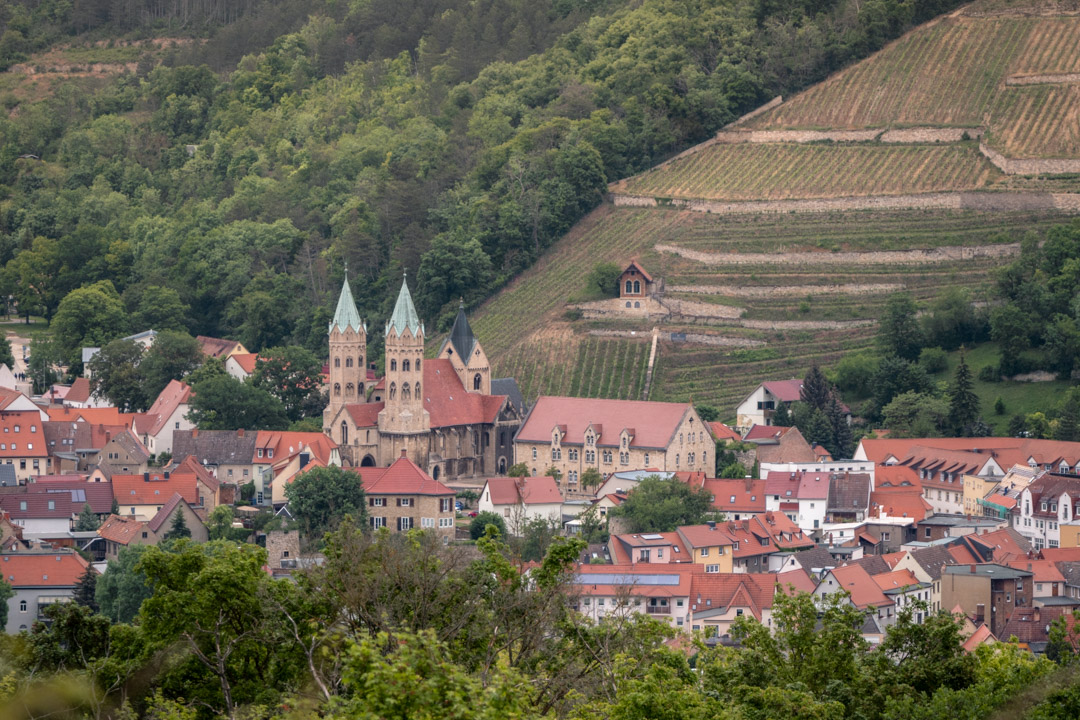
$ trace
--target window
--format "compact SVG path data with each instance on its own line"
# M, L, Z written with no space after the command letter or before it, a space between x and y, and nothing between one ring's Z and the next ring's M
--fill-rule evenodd
M709 556L709 549L710 548L704 547L700 549L699 554L700 557L705 557Z
M19 606L19 610L24 613L27 612L27 601L25 600L21 600Z
M385 498L378 497L376 498L369 498L369 506L374 507L381 507L385 506Z
M474 390L478 391L481 390L482 382L482 377L480 373L476 373L474 376L473 381Z
M389 389L389 400L396 400L396 383L392 382Z
M397 520L398 527L398 531L406 531L412 529L412 517L402 517Z
M644 463L646 467L649 465L650 461L650 457L648 453L645 453L644 458Z
M450 512L452 509L452 498L440 498L440 512Z
M435 518L421 518L421 528L435 528Z
M402 507L412 507L412 498L398 498L397 506Z
M712 565L706 565L705 572L708 573L719 573L719 564L714 564Z
M370 522L372 529L376 529L385 527L386 523L385 524L386 517L375 517L370 517Z
M628 280L625 283L625 293L630 294L633 292L633 286L632 281Z
M49 500L48 503L48 509L51 510L55 510L55 501L53 500Z
M334 361L334 366L335 368L339 368L341 367L340 358L335 356Z
M264 450L261 448L257 450L257 457L261 459L264 455ZM336 384L335 389L335 394L340 394L340 386Z
M640 289L640 281L634 281L633 285L634 287L634 293L636 294L640 294L641 290Z

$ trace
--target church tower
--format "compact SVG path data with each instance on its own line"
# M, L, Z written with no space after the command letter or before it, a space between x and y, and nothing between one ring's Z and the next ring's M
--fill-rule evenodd
M450 360L463 385L468 392L486 395L491 395L491 370L486 354L471 329L462 304L460 304L457 316L448 338L444 341L437 358Z
M366 327L359 316L347 277L343 283L335 314L329 326L329 403L324 413L325 422L332 420L344 405L366 402Z
M406 281L403 281L393 313L385 328L385 366L384 409L378 414L378 429L384 440L389 440L390 447L385 448L388 462L398 456L403 448L408 450L409 457L421 467L427 466L427 434L430 430L430 416L424 405L422 370L425 334L423 325L416 312Z

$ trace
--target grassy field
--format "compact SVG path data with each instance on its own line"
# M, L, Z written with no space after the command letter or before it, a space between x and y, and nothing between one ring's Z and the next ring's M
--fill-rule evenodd
M752 200L775 200L904 194L983 189L1003 176L979 152L975 143L939 145L829 144L781 144L718 144L628 179L617 185L617 192L659 197L741 201Z
M988 142L1010 157L1075 157L1080 155L1080 88L1075 84L1023 86L1006 86L1008 76L1078 72L1080 67L1080 17L1024 17L1018 16L974 17L963 14L944 18L915 29L876 54L796 96L779 107L748 122L748 127L763 129L796 128L855 128L932 125L937 126L988 127Z
M471 321L498 375L515 375L530 399L538 394L577 394L593 397L634 397L642 390L630 366L645 372L648 340L593 337L590 329L639 330L646 339L656 320L567 321L567 299L578 293L594 264L607 260L622 264L634 256L669 285L714 286L741 288L806 287L806 295L765 293L755 297L672 292L673 296L746 308L743 318L760 321L876 319L889 292L853 294L816 291L822 284L900 285L921 300L928 300L947 287L962 286L973 290L978 300L1002 260L970 260L901 267L865 261L830 267L807 265L711 266L676 255L655 251L658 242L714 253L853 252L1012 242L1029 232L1040 234L1064 217L1033 213L985 213L912 210L908 211L719 216L668 209L614 208L606 204L583 220L537 264L477 310ZM764 346L752 349L662 342L650 398L712 403L727 413L763 378L801 377L813 363L829 365L848 352L872 346L874 327L796 330L752 329L733 322L704 325L662 324L661 330L713 334L764 341Z

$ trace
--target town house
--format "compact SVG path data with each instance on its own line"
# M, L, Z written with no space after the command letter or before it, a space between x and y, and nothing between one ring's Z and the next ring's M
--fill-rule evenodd
M435 532L446 541L455 536L455 524L454 491L431 477L407 457L403 449L401 457L387 468L366 467L357 469L367 500L369 521L372 530L386 528L393 532L404 532L416 528Z
M16 553L5 553L0 556L0 577L16 592L7 600L8 608L6 632L13 635L23 631L29 631L35 622L44 619L43 611L51 604L70 601L77 583L86 570L88 563L73 551L27 551Z

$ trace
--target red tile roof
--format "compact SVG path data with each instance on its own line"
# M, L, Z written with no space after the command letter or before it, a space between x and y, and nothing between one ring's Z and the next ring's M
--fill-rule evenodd
M220 485L220 481L196 460L194 456L189 455L174 468L171 472L171 477L180 476L180 479L186 479L187 476L194 476L197 482L205 486L212 493L216 493Z
M913 518L916 523L924 519L928 513L932 514L932 507L918 490L912 489L906 492L897 491L883 492L875 491L870 494L870 519L881 517L883 512L886 517L907 518Z
M993 642L996 640L987 625L982 624L963 642L962 646L965 652L971 653L975 651L979 646L988 642Z
M921 584L911 570L903 569L871 576L874 581L883 592L887 592L891 590L900 590L906 588L916 588Z
M73 587L85 571L88 564L82 557L75 553L13 553L0 556L0 577L13 587Z
M6 494L0 495L0 508L4 509L12 519L70 519L74 512L70 493L54 493L40 492L38 493L28 493ZM22 509L25 503L26 509Z
M1027 465L1030 457L1040 464L1054 463L1064 459L1074 468L1080 460L1080 443L1075 442L1022 438L985 437L981 438L909 438L905 439L885 438L864 438L860 444L867 458L876 462L884 462L890 455L900 461L911 453L912 448L935 448L945 450L975 452L983 454L987 460L991 457L1005 470L1015 464Z
M1034 573L1034 582L1041 583L1065 583L1064 577L1054 562L1047 560L1020 559L1006 563L1014 569L1029 571Z
M178 476L172 475L166 480L163 473L147 473L149 480L145 480L145 474L116 474L112 476L114 494L119 506L142 505L162 505L175 493L180 493L185 500L191 504L196 504L198 500L195 475L182 475Z
M917 488L921 492L922 485L917 472L911 468L901 465L888 465L877 463L875 469L874 491L885 491L897 488L907 488L912 487Z
M164 427L178 407L188 402L191 394L191 388L187 384L177 380L171 380L168 385L164 388L145 415L145 419L141 424L146 430L140 429L140 433L156 436ZM141 425L137 422L137 428Z
M63 406L51 406L45 409L51 422L76 422L81 419L87 423L131 427L136 417L136 413L122 413L117 407L87 408L74 408Z
M700 613L709 609L749 608L756 619L760 620L762 608L772 608L774 596L776 579L776 575L737 573L706 573L698 571L691 574L690 593L691 610Z
M877 608L895 605L894 601L888 598L866 570L859 565L850 565L836 568L830 571L840 589L848 591L851 595L851 601L856 608L865 609L871 606Z
M737 442L742 440L741 436L733 429L724 423L720 422L709 422L708 425L715 439L720 440L725 440Z
M795 402L801 400L801 390L803 382L801 379L790 379L792 380L774 381L769 381L762 383L766 390L773 395L779 400L785 402Z
M663 449L668 447L674 438L684 418L693 411L690 403L675 403L543 396L538 399L519 431L515 441L550 444L553 427L566 424L566 435L561 442L570 445L583 445L586 427L601 425L604 429L597 441L597 446L618 447L623 429L636 429L630 447L639 448Z
M662 597L689 597L691 580L695 572L695 567L704 567L691 564L645 564L578 565L573 590L581 595L608 597L627 592L635 596ZM647 585L648 579L656 576L678 576L678 583L671 585ZM605 584L590 582L590 576L599 574L622 580L622 582Z
M992 561L1002 563L1024 558L1031 549L1029 542L1014 529L1007 527L998 530L977 535L964 536L964 539L990 548L993 553Z
M644 277L647 282L654 282L651 276L636 260L632 260L628 266L623 271L624 275L629 270L634 269Z
M454 491L432 478L418 466L406 457L400 457L387 468L366 467L354 469L360 476L366 494L374 495L454 495Z
M86 482L86 476L48 476L48 480L38 477L25 487L28 493L52 495L56 494L67 495L71 500L71 508L73 513L78 514L82 509L84 502L89 502L92 513L103 514L110 512L113 498L112 482ZM79 500L80 496L86 500Z
M753 424L741 438L747 441L776 440L794 428L791 427Z
M670 563L687 563L692 562L692 554L687 550L687 546L677 532L666 532L662 533L642 533L617 535L613 537L618 541L607 544L612 555L612 560L615 564L624 563L634 563L633 551L644 548L671 547L672 551L666 560ZM649 563L641 563L642 565L655 563L655 559Z
M166 522L170 522L176 510L184 501L179 493L175 493L147 523L147 527L156 534Z
M323 433L296 431L270 431L262 430L257 432L253 462L261 464L274 464L282 459L306 450L314 457L328 464L334 451L340 445ZM259 450L263 451L262 457L258 456Z
M199 335L195 338L200 344L203 353L212 358L220 358L226 356L235 349L240 343L232 340L222 339Z
M63 400L69 403L83 403L89 400L91 393L91 386L88 378L80 377L73 382Z
M487 478L487 490L490 494L490 499L493 505L516 505L520 502L527 505L562 503L563 499L557 484L553 478L548 476L517 478L503 477Z
M811 593L816 587L816 583L805 568L797 568L776 574L776 581L785 592L789 592L789 585L793 586L796 592L800 592Z
M764 513L766 508L765 503L765 489L766 481L762 480L728 479L705 479L702 484L705 490L709 492L713 498L713 509L726 512Z
M258 353L238 353L231 356L231 359L236 362L243 371L249 375L254 373L258 357Z
M0 412L0 458L43 458L48 456L47 445L40 415L37 411L14 411L10 412Z
M98 535L107 540L126 546L144 530L146 523L131 517L116 515L110 515L98 529Z
M907 551L900 551L898 552L882 554L882 558L890 567L895 568L898 563L907 555Z

